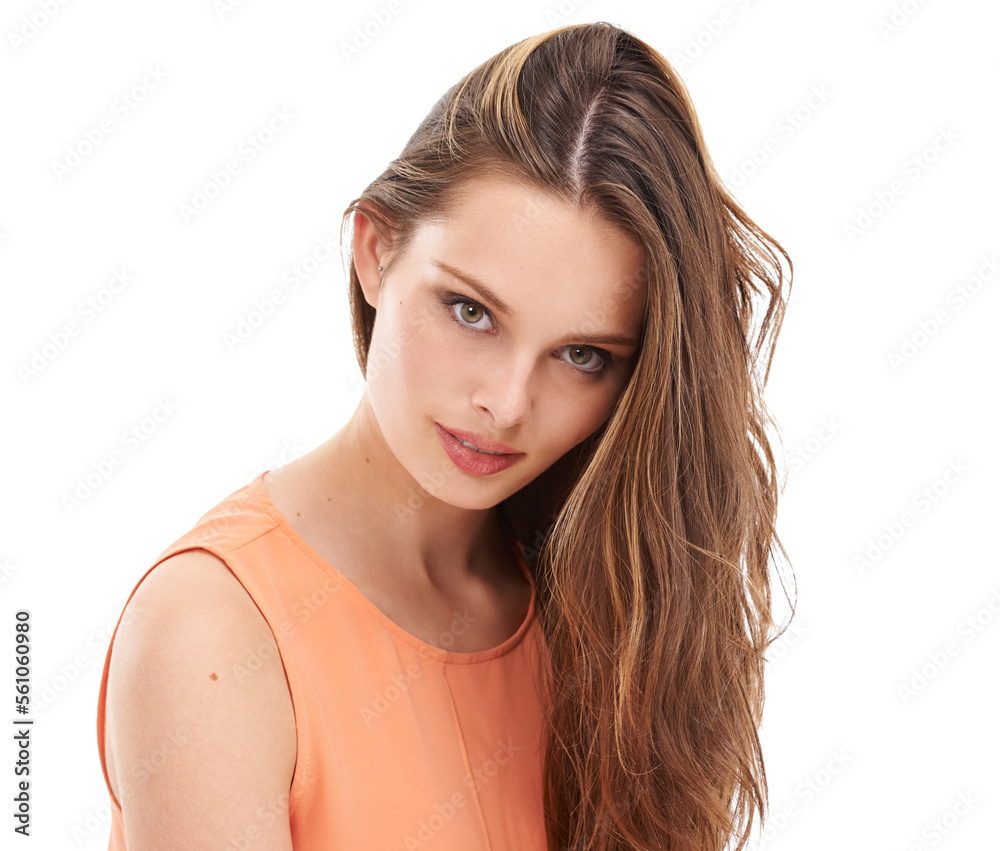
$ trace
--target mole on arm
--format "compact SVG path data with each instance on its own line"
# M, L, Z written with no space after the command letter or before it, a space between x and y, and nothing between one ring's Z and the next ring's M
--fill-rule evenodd
M213 672L209 675L213 681L218 679L217 673Z

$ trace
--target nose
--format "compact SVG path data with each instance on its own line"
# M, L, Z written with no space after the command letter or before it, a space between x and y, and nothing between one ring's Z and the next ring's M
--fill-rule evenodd
M499 358L492 369L478 371L479 381L471 400L478 410L491 419L495 429L507 429L529 420L533 403L534 365L526 355L521 358L511 357Z

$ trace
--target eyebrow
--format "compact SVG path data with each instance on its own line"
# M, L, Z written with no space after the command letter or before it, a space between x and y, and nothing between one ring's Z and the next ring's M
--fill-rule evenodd
M490 302L498 313L510 317L515 316L515 311L487 285L479 279L452 266L440 260L432 259L433 265L442 271L460 280L472 289L485 301ZM588 336L584 338L587 343L594 343L610 345L632 346L637 347L640 342L636 339L623 334L611 333L605 333L595 336Z

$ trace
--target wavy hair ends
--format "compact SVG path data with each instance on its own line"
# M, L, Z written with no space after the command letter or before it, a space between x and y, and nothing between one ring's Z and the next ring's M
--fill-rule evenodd
M522 180L574 204L591 206L644 246L646 313L641 350L631 378L607 423L500 506L532 556L541 618L550 652L543 791L549 851L719 851L746 846L754 819L766 812L767 786L758 733L764 697L764 650L778 634L772 614L770 563L782 548L775 529L779 485L762 394L785 309L784 282L791 286L792 262L782 247L743 212L712 166L689 93L665 58L626 30L603 22L563 27L513 44L468 73L436 103L402 151L344 212L344 227L356 210L369 215L399 254L419 223L447 213L463 181L487 172ZM374 317L350 260L350 299L357 357L364 374Z

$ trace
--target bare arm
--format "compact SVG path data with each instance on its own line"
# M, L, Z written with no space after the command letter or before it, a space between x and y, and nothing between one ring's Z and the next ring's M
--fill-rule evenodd
M115 640L108 677L105 736L109 778L122 810L128 851L167 849L187 851L249 845L256 851L292 851L288 813L288 794L296 757L294 716L288 686L273 635L249 595L223 563L203 549L177 553L153 570L142 582L129 603Z

